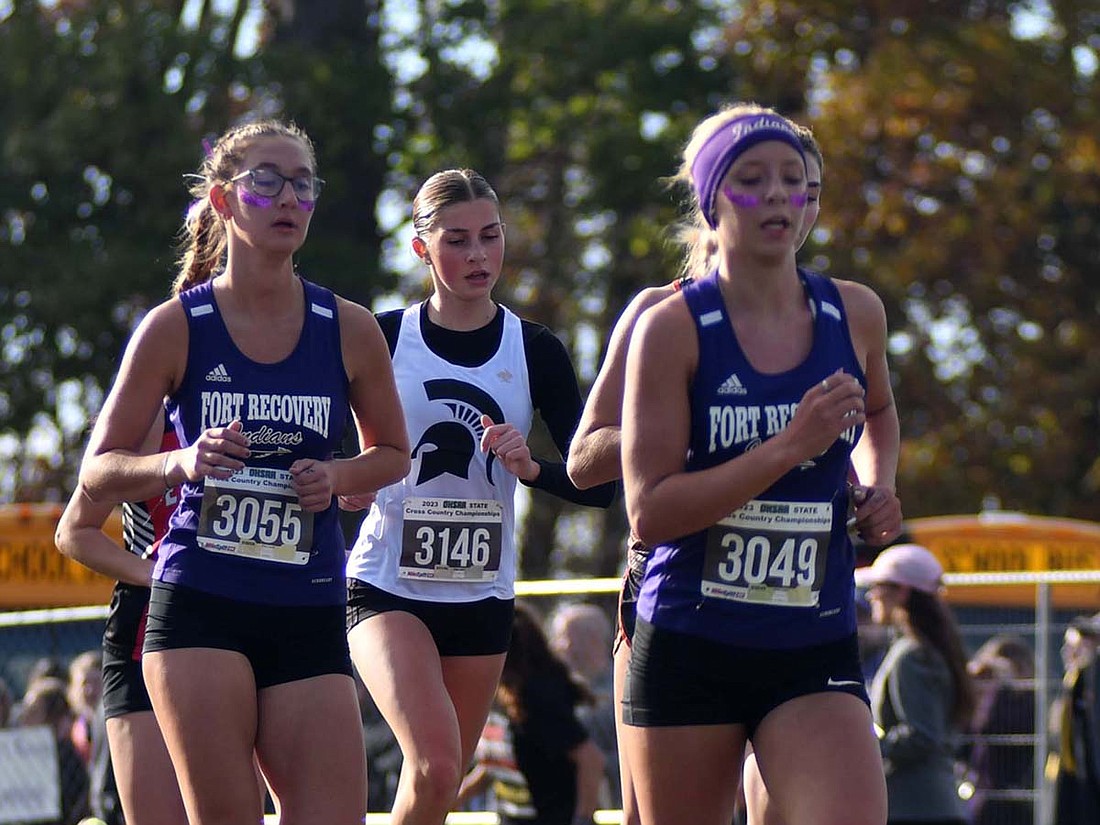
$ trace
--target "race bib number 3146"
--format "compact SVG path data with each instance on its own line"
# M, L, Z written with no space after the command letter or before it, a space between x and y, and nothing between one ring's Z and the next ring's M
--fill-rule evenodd
M704 596L742 602L804 607L817 606L823 580L833 518L833 507L829 502L784 502L753 500L707 531L702 591Z
M399 566L399 577L445 581L494 581L501 566L502 540L502 504L494 500L472 500L412 497L405 500L403 511L402 549Z
M309 560L313 537L314 514L303 510L290 484L291 474L287 471L266 468L246 467L226 480L206 477L198 527L198 545L208 551L286 564L303 565Z

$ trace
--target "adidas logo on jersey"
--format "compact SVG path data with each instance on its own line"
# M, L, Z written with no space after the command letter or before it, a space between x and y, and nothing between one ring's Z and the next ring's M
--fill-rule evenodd
M746 395L747 391L736 374L731 374L717 389L717 395Z
M206 381L228 383L232 380L223 363L219 363L217 367L208 372L205 377Z

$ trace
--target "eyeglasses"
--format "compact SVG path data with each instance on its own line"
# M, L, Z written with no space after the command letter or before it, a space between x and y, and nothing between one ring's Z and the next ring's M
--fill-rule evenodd
M269 167L258 167L244 171L232 178L230 182L237 182L245 178L249 179L248 187L255 194L263 197L274 198L282 192L285 184L289 182L295 195L300 202L313 202L318 198L325 182L311 174L304 174L288 177Z

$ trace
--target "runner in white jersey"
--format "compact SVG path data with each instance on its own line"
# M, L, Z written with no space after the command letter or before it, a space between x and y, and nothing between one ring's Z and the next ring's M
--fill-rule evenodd
M413 445L414 470L403 481L380 490L363 524L347 566L348 577L370 583L396 596L436 602L469 602L489 597L509 600L514 594L515 564L514 495L518 476L506 470L494 452L482 453L474 439L485 414L495 422L507 422L524 435L531 427L533 411L520 319L503 306L503 332L499 347L489 360L474 368L452 363L430 349L421 332L421 303L403 310L393 360L394 371Z
M468 169L436 173L424 184L413 203L414 251L428 266L435 290L426 302L378 318L389 343L412 446L412 469L404 480L378 492L348 562L348 629L353 661L401 747L404 761L392 814L394 823L442 823L455 801L462 775L470 763L495 693L511 634L516 557L513 497L517 480L582 504L609 506L615 493L614 484L581 493L567 479L564 462L533 459L526 440L535 409L545 421L559 451L564 455L582 409L577 381L563 344L546 328L521 319L492 300L491 292L502 271L505 235L497 197L483 177Z

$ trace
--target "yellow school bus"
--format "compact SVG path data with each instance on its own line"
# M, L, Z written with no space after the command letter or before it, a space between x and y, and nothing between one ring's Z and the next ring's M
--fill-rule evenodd
M0 610L107 604L113 587L113 581L61 555L54 544L54 533L63 509L62 504L42 503L0 505ZM122 539L121 513L116 507L105 526L105 531L117 541Z
M915 519L905 522L909 540L924 545L936 555L947 573L1012 573L1058 571L1100 572L1100 524L1079 520L1043 517L1010 512L988 512L969 516L946 516ZM1035 605L1036 589L1033 584L959 586L948 589L947 599L954 604L1030 607ZM1051 600L1054 607L1093 611L1100 607L1100 584L1096 583L1051 584Z

